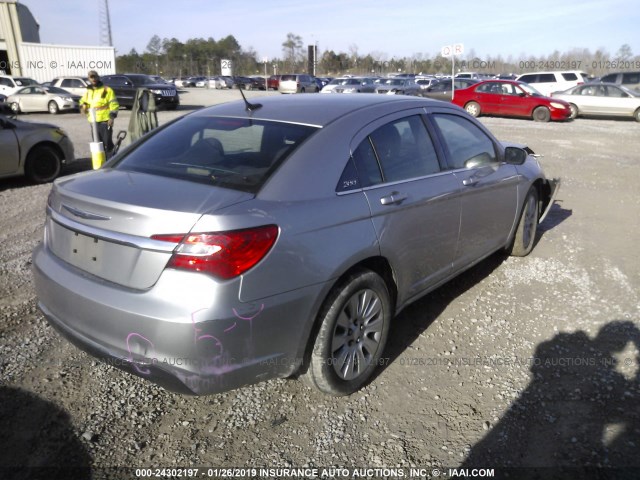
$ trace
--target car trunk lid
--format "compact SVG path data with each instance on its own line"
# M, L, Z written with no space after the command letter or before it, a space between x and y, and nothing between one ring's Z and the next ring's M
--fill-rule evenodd
M190 232L201 216L252 198L252 194L223 188L141 173L105 169L101 171L76 176L56 182L49 197L45 239L48 248L60 259L87 273L123 286L136 289L147 289L154 285L171 257L176 244L152 239L152 235Z

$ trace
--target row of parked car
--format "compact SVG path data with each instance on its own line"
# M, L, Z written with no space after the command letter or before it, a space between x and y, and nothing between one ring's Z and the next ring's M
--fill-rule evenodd
M483 77L466 72L455 77L431 77L405 74L391 78L361 77L337 78L322 89L320 93L375 93L415 95L453 102L475 117L484 114L533 118L537 121L563 120L572 119L578 116L613 116L632 117L640 122L640 72L628 72L612 73L599 79L589 79L586 73L575 71L558 71L529 73L514 77L509 75L492 78Z
M76 111L80 108L78 103L86 88L90 83L87 77L58 77L50 81L41 84L30 78L22 77L14 77L3 75L0 79L0 106L5 110L10 110L15 114L25 112L47 112L54 114L64 111ZM179 106L180 102L178 91L176 87L158 76L139 74L114 74L101 77L102 82L113 89L121 106L130 109L133 105L137 88L148 88L153 94L157 105L162 108L175 109Z

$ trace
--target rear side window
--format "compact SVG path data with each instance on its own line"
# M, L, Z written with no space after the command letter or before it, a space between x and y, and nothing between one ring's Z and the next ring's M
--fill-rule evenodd
M537 82L542 83L549 83L556 82L556 79L554 74L550 73L551 74L539 74L537 81Z
M579 79L575 73L562 73L562 77L567 81L575 81Z
M171 177L255 193L283 161L308 137L318 129L302 125L246 119L211 117L193 117L179 120L154 134L118 162L114 168L122 170L135 171Z
M610 74L603 77L602 78L602 82L615 83L616 83L617 75L618 74Z
M636 84L640 83L640 73L636 72L632 73L623 73L622 78L622 83L625 84Z
M477 126L468 120L457 115L441 114L434 114L432 117L440 132L449 154L450 166L453 169L471 168L479 166L486 165L496 162L496 156L494 144L490 138Z
M519 80L526 83L535 83L538 81L537 78L538 76L535 74L528 74L530 75L525 75L520 78Z

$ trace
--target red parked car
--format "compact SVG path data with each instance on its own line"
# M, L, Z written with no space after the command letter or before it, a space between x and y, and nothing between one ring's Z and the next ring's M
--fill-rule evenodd
M279 84L280 79L281 75L271 75L267 80L267 89L270 90L278 90Z
M546 97L541 94L534 88L523 82L503 80L486 80L478 83L467 88L455 91L453 103L464 108L468 113L475 117L482 114L502 116L509 116L533 118L533 120L543 122L568 120L572 114L568 103L558 99Z

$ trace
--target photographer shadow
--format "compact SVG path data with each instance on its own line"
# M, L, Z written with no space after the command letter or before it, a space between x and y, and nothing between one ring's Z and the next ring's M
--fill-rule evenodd
M44 400L32 393L14 387L0 386L0 461L0 476L1 480L44 479L50 480L65 479L91 479L93 475L91 467L92 459L86 447L75 433L68 413L49 401Z
M640 330L630 321L613 321L603 326L595 339L591 340L585 332L560 333L551 340L540 344L530 362L533 379L527 388L486 436L473 446L461 468L495 468L497 474L503 468L500 478L526 479L531 478L640 478L640 376L637 369L640 358L617 358L631 341L640 352Z

